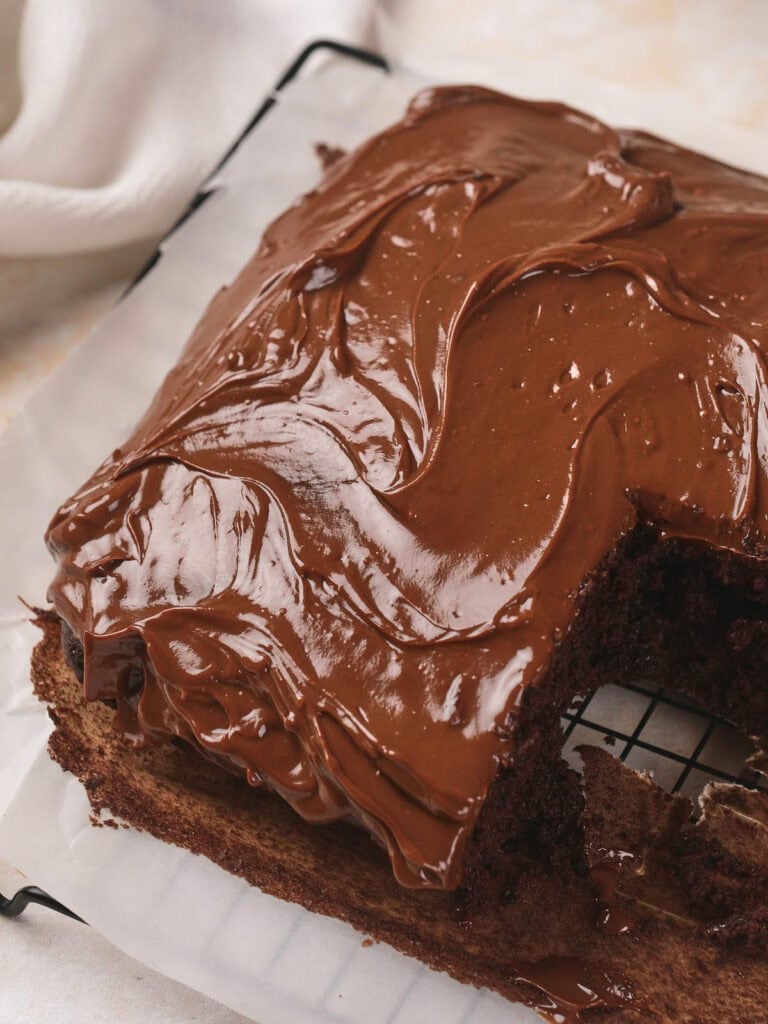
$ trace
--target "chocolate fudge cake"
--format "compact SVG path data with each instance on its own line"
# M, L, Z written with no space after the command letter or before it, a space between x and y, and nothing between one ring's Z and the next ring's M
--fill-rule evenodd
M135 432L55 515L46 538L59 567L50 595L61 623L64 653L92 701L112 702L115 728L128 745L147 752L175 741L284 801L309 823L350 822L384 849L401 887L459 893L469 914L515 898L520 873L532 863L585 872L583 784L561 759L560 715L579 695L633 673L663 679L753 735L768 736L768 534L766 370L762 348L768 341L768 181L637 131L617 131L565 105L523 101L473 86L420 93L401 122L330 164L321 183L274 222L239 278L216 296Z
M113 711L102 702L83 702L81 685L62 657L60 619L51 612L38 619L44 635L34 654L32 669L37 694L48 703L55 725L49 748L56 762L82 780L94 810L94 824L129 824L208 858L270 894L353 924L359 931L472 985L486 987L534 1007L554 1024L698 1024L768 1024L765 931L768 909L765 859L768 855L768 795L735 787L718 787L707 796L701 825L689 823L690 806L594 747L583 749L582 858L552 867L532 859L518 872L513 891L498 902L468 908L454 891L405 888L394 883L387 854L360 829L342 821L318 829L295 814L286 802L203 759L186 744L130 748L112 726Z

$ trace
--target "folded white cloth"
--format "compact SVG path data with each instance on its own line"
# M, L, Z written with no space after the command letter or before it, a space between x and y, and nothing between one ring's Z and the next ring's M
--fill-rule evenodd
M357 40L365 36L370 0L129 0L26 0L5 0L0 7L0 113L8 125L0 141L0 256L54 255L123 245L160 234L173 220L256 107L282 65L310 38L321 35Z
M0 431L31 394L111 306L247 121L288 61L311 39L324 36L365 44L372 0L0 0Z

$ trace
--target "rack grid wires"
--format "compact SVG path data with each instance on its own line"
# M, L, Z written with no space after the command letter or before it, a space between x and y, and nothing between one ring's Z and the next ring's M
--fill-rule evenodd
M707 782L736 782L750 788L768 790L768 781L745 764L754 749L745 736L732 726L708 714L687 698L652 683L636 682L605 686L593 692L563 715L566 759L578 767L573 749L581 744L608 745L611 751L631 768L650 771L657 783L667 790L695 798Z

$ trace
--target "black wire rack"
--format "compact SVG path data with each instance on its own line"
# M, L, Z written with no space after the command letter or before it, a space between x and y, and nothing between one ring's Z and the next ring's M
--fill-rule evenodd
M14 918L20 916L31 903L54 911L83 923L83 919L36 886L27 886L17 891L13 897L5 898L0 893L0 914L8 918Z
M564 714L563 720L566 755L582 743L607 743L622 761L639 770L650 770L657 782L670 792L696 796L708 782L738 783L749 788L768 790L768 780L748 766L748 759L755 750L743 734L730 724L713 716L685 697L652 684L623 683L619 686L608 686L592 692L581 703Z
M652 684L624 683L620 686L607 686L595 691L563 716L565 757L573 757L573 748L585 743L611 745L619 758L635 769L652 771L657 782L670 791L696 795L708 781L737 782L750 788L768 789L768 781L745 766L753 748L735 728L703 711L684 697ZM283 72L244 130L224 155L212 174L211 179L276 103L279 93L298 76L317 53L337 55L388 71L388 62L379 54L332 40L320 39L308 44ZM81 921L78 916L37 887L31 886L19 890L11 900L0 895L0 916L17 917L31 904L39 905ZM205 183L168 234L172 233L194 213L213 192L213 186ZM129 291L148 273L161 257L162 243L129 287Z

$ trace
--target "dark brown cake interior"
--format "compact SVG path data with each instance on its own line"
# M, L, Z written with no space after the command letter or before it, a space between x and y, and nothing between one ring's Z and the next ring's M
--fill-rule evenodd
M582 587L575 624L559 646L550 676L528 691L519 723L514 767L502 768L484 809L474 837L468 863L469 885L475 896L488 891L498 894L510 890L520 865L542 858L556 865L580 855L578 780L560 758L562 714L574 700L603 685L641 678L669 686L695 700L705 710L740 727L748 735L762 737L768 733L768 689L757 682L768 678L768 572L764 562L714 550L696 541L665 540L649 527L633 529Z

